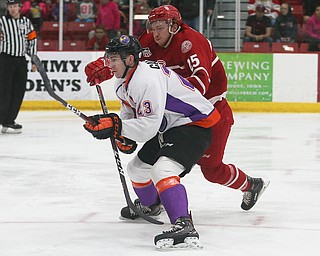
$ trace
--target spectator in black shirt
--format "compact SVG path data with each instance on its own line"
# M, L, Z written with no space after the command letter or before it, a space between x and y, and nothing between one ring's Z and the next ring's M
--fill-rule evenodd
M292 13L291 7L289 3L283 3L281 6L281 14L277 17L275 25L275 29L274 36L275 42L286 42L295 43L297 39L298 33L298 24L297 19Z
M263 15L266 9L263 5L258 5L255 11L255 15L248 16L246 23L244 42L267 42L272 43L273 40L271 36L271 32L272 28L271 23L271 19Z

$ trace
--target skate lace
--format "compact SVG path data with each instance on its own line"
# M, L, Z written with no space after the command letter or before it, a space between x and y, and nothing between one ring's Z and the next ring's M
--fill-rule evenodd
M249 204L251 200L252 194L251 192L244 192L243 197L243 202L248 205Z
M173 233L181 230L184 228L180 225L178 224L174 224L176 225L171 226L171 229L167 231L163 231L163 233Z
M145 206L142 205L140 201L135 201L134 204L137 208L140 211L146 214L147 213L151 212L151 209L149 207ZM131 208L130 210L130 214L131 216L135 216L139 214L135 213Z

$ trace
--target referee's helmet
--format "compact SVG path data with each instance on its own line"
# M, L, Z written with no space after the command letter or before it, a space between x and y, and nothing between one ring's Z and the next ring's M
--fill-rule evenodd
M7 1L7 5L16 4L21 4L22 3L21 0L7 0L6 3Z

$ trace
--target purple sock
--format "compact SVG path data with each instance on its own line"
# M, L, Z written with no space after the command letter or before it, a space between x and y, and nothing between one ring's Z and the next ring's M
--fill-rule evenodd
M183 185L179 184L177 185L167 189L160 193L160 198L163 205L166 210L168 216L169 216L171 224L174 224L176 220L180 217L184 216L185 217L189 216L188 211L188 201L186 191Z
M158 193L153 183L150 183L150 184L144 187L140 187L138 188L134 187L134 190L136 194L139 198L142 205L147 206L148 206L159 203L160 200L159 199Z

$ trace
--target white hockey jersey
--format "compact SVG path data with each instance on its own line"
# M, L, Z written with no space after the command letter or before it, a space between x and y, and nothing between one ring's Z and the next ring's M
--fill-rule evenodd
M155 62L145 61L138 64L134 69L130 70L126 80L122 79L117 79L115 86L115 91L122 103L120 114L122 121L122 135L138 142L143 142L147 141L153 137L159 132L164 132L171 128L187 124L192 125L197 125L203 127L210 127L216 123L220 118L218 111L214 109L213 105L202 96L199 91L192 86L189 82L181 77L171 70Z

